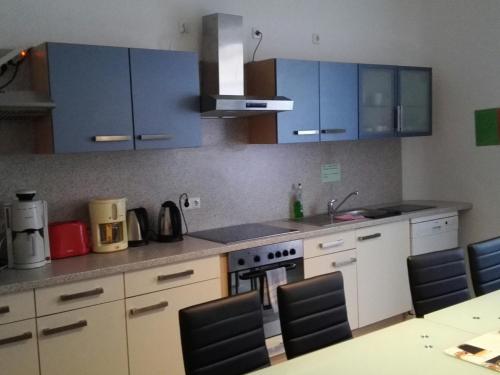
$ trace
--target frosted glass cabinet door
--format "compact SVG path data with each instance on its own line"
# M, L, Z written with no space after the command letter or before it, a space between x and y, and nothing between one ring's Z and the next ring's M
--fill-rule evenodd
M432 70L429 68L410 68L402 67L398 69L398 87L399 105L397 111L398 118L397 121L397 133L401 136L407 136L428 135L432 134L432 116L431 112L432 98L431 92L432 90Z
M396 68L389 66L359 65L359 139L391 137L395 135L395 119L396 97Z

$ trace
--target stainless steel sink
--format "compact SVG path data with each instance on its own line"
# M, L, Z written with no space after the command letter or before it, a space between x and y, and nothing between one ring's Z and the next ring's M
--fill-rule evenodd
M386 211L375 209L356 209L338 212L333 218L328 214L322 214L311 216L306 217L299 219L293 220L302 223L317 226L329 226L347 222L361 220L365 220L369 218L381 217L388 212ZM361 218L357 218L352 220L340 220L335 218L342 215L353 215L362 216Z

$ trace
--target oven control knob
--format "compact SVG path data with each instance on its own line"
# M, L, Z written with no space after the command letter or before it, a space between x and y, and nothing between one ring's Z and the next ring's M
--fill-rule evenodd
M295 255L296 254L296 250L292 248L291 250L290 248L290 255Z
M238 259L238 265L243 266L245 264L245 260L243 258L239 258L241 259Z
M282 256L288 256L289 254L288 250L284 250L282 254L284 255Z
M260 262L261 260L260 256L259 255L255 255L257 256L254 256L254 262Z
M281 256L282 255L280 251L276 251L275 254L276 258L280 258Z
M274 259L274 254L273 253L269 253L268 255L268 259Z

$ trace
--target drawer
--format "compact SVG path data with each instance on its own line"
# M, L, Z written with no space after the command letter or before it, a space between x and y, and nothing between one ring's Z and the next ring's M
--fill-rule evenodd
M309 258L337 252L355 248L356 246L355 235L354 231L346 231L348 232L335 233L335 234L312 238L304 240L304 258Z
M37 339L37 335L35 319L24 320L24 321L7 324L0 326L0 353L1 373L7 375L39 375Z
M220 261L219 256L211 257L167 265L144 270L129 272L125 273L125 293L127 297L148 293L171 288L220 277Z
M125 298L124 297L123 275L119 274L106 277L70 283L56 286L37 289L35 291L35 297L37 312L37 316L42 316L99 304Z
M35 317L35 307L33 290L29 290L29 291L12 294L2 295L0 297L0 324L11 323L11 322L23 320Z

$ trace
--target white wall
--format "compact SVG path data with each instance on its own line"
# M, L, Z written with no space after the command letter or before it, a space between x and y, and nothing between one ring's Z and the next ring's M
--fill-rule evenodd
M429 45L434 71L434 136L403 140L403 192L405 198L430 198L473 202L474 208L464 216L462 237L463 244L500 235L500 146L475 147L474 110L500 106L500 2L496 0L469 1L465 0L441 0L428 2L428 17L423 21L427 32L425 39Z

